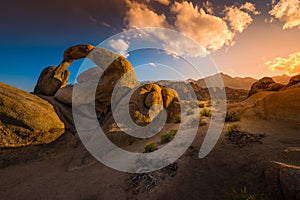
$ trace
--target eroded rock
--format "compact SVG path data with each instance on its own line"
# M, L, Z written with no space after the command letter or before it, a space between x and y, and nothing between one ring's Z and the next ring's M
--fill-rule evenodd
M279 83L275 83L275 82L272 78L268 77L265 77L256 82L252 85L250 90L248 94L248 98L249 97L256 93L263 91L278 91L284 87L284 85Z
M46 144L52 142L65 132L64 125L56 113L52 105L39 97L0 82L0 147L13 147L24 146L34 144Z

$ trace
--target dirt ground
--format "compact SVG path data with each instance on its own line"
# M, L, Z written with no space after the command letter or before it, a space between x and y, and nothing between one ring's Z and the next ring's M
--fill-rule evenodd
M0 149L0 199L76 199L80 200L105 199L203 199L223 199L225 194L234 189L238 191L243 187L247 187L249 193L257 195L263 194L268 199L268 191L264 175L264 165L270 161L281 161L283 151L289 147L300 147L300 125L277 121L268 121L249 116L236 123L226 123L224 129L231 124L240 124L243 131L258 134L265 134L262 144L258 143L249 143L242 147L231 143L223 133L217 144L207 157L201 159L197 156L209 123L199 127L198 133L193 143L186 153L176 162L176 170L174 175L163 175L153 187L147 190L143 189L144 185L139 185L132 188L130 181L131 174L117 171L108 167L97 161L88 154L78 139L68 132L52 144L12 149ZM138 140L130 149L140 151L147 141Z

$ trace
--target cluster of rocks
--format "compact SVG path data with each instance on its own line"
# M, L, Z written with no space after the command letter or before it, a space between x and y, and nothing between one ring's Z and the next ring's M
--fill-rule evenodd
M264 173L265 175L269 190L270 190L273 198L276 199L300 199L300 164L299 159L300 147L291 147L286 149L285 149L279 159L281 161L272 161L266 164Z
M285 90L289 88L299 88L300 86L300 75L295 75L297 76L292 77L287 85L276 83L273 79L269 77L265 77L259 80L252 85L250 90L248 94L248 97L252 96L252 95L262 91L280 91Z
M176 120L176 116L180 113L180 107L178 101L178 96L176 92L160 85L151 83L152 84L141 85L137 80L132 66L128 60L121 56L111 51L89 45L78 45L69 48L64 52L63 59L60 65L47 67L42 71L32 94L25 92L4 84L0 83L0 128L2 132L0 135L0 147L9 147L22 146L34 144L50 143L64 133L65 125L70 126L74 126L71 106L81 112L87 117L91 117L93 111L96 115L100 125L106 126L106 123L114 123L111 116L113 109L123 110L119 103L122 99L129 96L129 104L122 106L129 106L130 115L135 123L144 125L150 123L154 117L149 115L149 111L154 105L158 104L167 111L168 115L167 121L171 122ZM82 58L88 58L95 63L96 67L86 70L77 77L77 83L73 85L67 85L70 73L67 69L73 61ZM133 94L129 92L134 89L136 90ZM112 106L112 99L115 101Z

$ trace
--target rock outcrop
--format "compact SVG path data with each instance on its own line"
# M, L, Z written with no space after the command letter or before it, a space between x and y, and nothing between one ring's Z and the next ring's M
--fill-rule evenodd
M63 87L67 85L68 79L70 75L70 72L66 70L63 71L59 73L57 73L57 70L58 68L54 66L50 66L50 67L45 68L41 73L36 85L34 89L34 93L36 94L40 94L48 96L53 96L59 88Z
M292 77L289 82L287 86L289 87L300 83L300 75L295 75L297 76Z
M281 120L285 121L289 121L300 122L300 88L292 88L287 90L271 93L263 98L257 101L254 106L253 109L255 113L265 119Z
M75 49L71 48L65 52L64 60L62 63L71 62L75 59L81 58L86 56L94 62L98 66L96 67L90 68L77 76L77 84L67 86L59 89L55 94L55 99L69 106L73 105L86 116L91 116L91 112L94 112L91 106L94 102L99 123L103 125L111 115L112 109L116 109L117 105L123 98L127 96L132 89L139 86L139 82L137 80L132 66L128 60L123 57L108 50L99 48L93 48L89 53L89 55L81 54L77 55L78 51L77 46ZM174 122L177 115L180 115L180 109L178 101L178 95L173 90L154 84L146 84L137 90L130 98L130 104L129 104L131 116L137 124L147 124L152 120L148 112L152 105L159 104L167 110L168 117L167 122ZM89 50L82 50L87 53L92 48L86 48ZM113 99L114 105L112 105L112 100ZM72 53L75 55L71 57Z
M265 77L256 82L252 85L250 90L248 96L249 97L254 94L263 91L278 91L284 87L284 85L279 83L275 83L275 82L272 78L268 77Z
M266 164L264 171L269 190L270 190L271 194L274 199L288 199L286 200L293 199L298 200L300 196L300 163L299 159L300 153L300 147L290 147L286 149L280 155L278 159L281 161L272 161Z
M46 144L55 140L65 132L64 125L54 110L52 105L39 97L0 82L0 147L13 147L24 146L34 144Z
M154 105L160 105L167 110L167 122L176 122L176 117L180 116L180 105L178 99L178 94L174 91L170 89L160 86L156 84L146 84L136 90L131 97L129 104L130 108L129 107L130 114L132 118L136 123L141 125L145 125L151 122L152 120L149 114L149 109Z
M36 94L40 94L48 96L52 96L56 93L58 89L66 86L70 73L67 69L72 62L78 59L87 57L89 54L95 47L91 45L78 45L68 48L64 53L63 60L59 66L58 67L52 66L47 68L42 71L35 87L34 92Z

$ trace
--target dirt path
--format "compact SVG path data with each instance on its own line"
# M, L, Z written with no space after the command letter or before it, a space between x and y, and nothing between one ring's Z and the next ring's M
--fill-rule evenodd
M285 123L271 122L254 119L244 119L239 123L246 132L255 133L266 133L263 144L251 143L242 148L228 142L223 134L218 143L210 154L203 159L198 159L198 152L206 132L208 125L200 126L197 136L192 146L177 162L178 167L177 174L173 177L168 177L148 192L134 194L127 191L128 185L126 180L130 175L109 168L98 162L94 163L90 161L86 162L93 164L85 166L84 161L80 159L76 161L76 155L80 154L84 154L84 149L80 144L60 150L64 152L50 158L37 160L10 166L0 169L0 193L1 199L119 199L218 199L233 188L237 190L244 186L252 193L258 194L266 192L266 185L264 181L263 168L264 164L272 160L278 160L280 152L289 147L299 147L300 143L300 125L290 126ZM75 166L74 170L70 170L70 164ZM83 167L77 169L76 165ZM85 159L94 159L90 157Z

